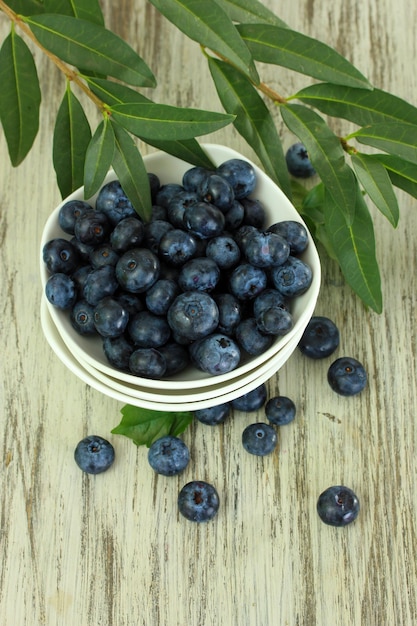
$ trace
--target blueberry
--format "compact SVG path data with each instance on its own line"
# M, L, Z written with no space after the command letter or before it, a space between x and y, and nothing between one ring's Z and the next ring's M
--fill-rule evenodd
M237 398L232 401L232 407L236 410L244 412L253 412L258 410L265 404L267 396L267 390L266 385L263 383L257 387L253 390L248 392Z
M253 455L264 456L271 453L276 448L278 440L277 434L274 428L268 424L260 422L258 423L251 424L245 428L242 434L242 444L245 450Z
M61 273L55 273L48 278L45 287L45 293L47 300L57 308L62 310L71 309L75 303L77 298L77 293L75 283L67 274Z
M217 172L230 183L234 191L235 198L239 199L244 198L254 191L256 184L256 173L252 165L247 161L237 158L233 158L224 162L217 168Z
M175 195L185 190L182 185L175 183L169 183L161 186L157 193L155 197L154 203L163 207L167 208L170 202Z
M145 234L145 227L143 222L138 217L130 216L120 220L114 228L110 235L110 243L112 248L117 252L122 253L131 248L137 248L142 244Z
M105 297L99 301L94 310L94 324L97 331L102 337L116 337L122 335L129 321L129 314L125 308L114 297Z
M145 295L145 302L148 310L156 315L167 315L168 310L180 291L176 281L168 279L159 279L148 289Z
M129 368L132 374L145 378L156 379L160 379L165 375L166 369L166 363L165 358L156 348L138 348L133 351L129 359Z
M206 522L214 518L218 511L220 503L218 493L214 486L204 481L199 481L195 480L186 484L181 490L178 497L178 507L179 511L187 520L197 522Z
M286 153L286 161L288 170L294 177L307 178L312 176L316 173L309 158L308 152L303 144L299 142L297 142L288 149Z
M170 327L174 333L192 341L206 336L213 332L217 327L219 319L219 313L217 305L211 296L204 292L190 291L179 294L170 307L167 314L167 320Z
M261 333L276 336L282 336L288 333L292 329L294 324L292 314L287 310L280 307L271 307L260 312L256 318L256 325Z
M312 271L309 265L297 257L289 256L285 263L277 267L271 268L271 276L274 287L285 296L292 298L301 295L307 291L311 284L312 280Z
M137 216L135 209L126 195L119 181L117 179L106 184L101 188L96 201L96 210L100 211L106 214L110 222L114 226L122 219L131 216Z
M217 305L219 313L219 321L217 329L220 332L229 336L233 336L238 325L242 319L242 308L240 303L236 297L229 293L225 292L226 293L214 293L212 296Z
M246 300L254 298L267 287L267 276L265 272L262 268L258 268L248 263L244 263L237 266L232 272L229 280L230 290L233 295L240 300Z
M153 442L149 448L148 453L148 461L153 470L157 473L166 476L173 476L178 474L186 468L189 462L190 458L189 450L186 444L180 439L170 435L166 435Z
M121 335L117 337L105 337L103 340L103 350L106 357L110 364L117 369L124 371L129 371L129 363L130 357L135 348L125 335Z
M268 288L263 291L254 299L253 304L253 314L256 319L262 312L271 308L272 307L276 307L284 309L289 311L289 306L288 299L282 294L277 290L273 288Z
M298 255L305 251L308 245L309 239L307 230L304 225L299 222L292 220L283 220L285 221L278 222L268 227L267 230L280 235L287 241L290 247L290 253L293 255Z
M75 223L74 230L75 237L82 243L87 245L96 246L106 241L111 231L111 223L105 213L97 210L91 210L84 213L78 217Z
M129 315L133 315L136 313L145 309L145 306L140 294L134 294L125 292L121 292L115 296L118 301L129 314Z
M213 426L218 425L222 423L229 417L231 410L231 404L227 402L215 406L202 409L195 409L194 414L195 418L200 422L207 425Z
M77 445L74 452L74 459L80 469L85 472L91 474L97 474L106 471L113 464L115 457L115 452L111 443L105 439L99 436L88 436L80 441Z
M206 202L198 202L186 208L183 217L183 224L188 230L200 239L208 239L212 237L220 235L223 232L225 224L225 218L223 212L215 206Z
M249 235L243 248L244 254L249 263L257 267L265 268L282 265L288 259L290 251L289 245L284 238L277 234L269 232L256 231Z
M334 322L325 316L313 316L310 320L299 342L298 346L301 352L306 356L313 359L317 359L324 358L331 355L339 346L340 336L338 328Z
M159 244L158 251L160 259L176 267L179 267L183 265L195 255L197 250L197 243L195 237L190 233L178 228L172 228L165 233L161 238Z
M235 199L229 209L224 213L225 221L225 230L232 232L236 231L243 223L244 215L244 209L242 205L239 201Z
M199 257L188 260L182 267L179 274L178 281L179 287L184 291L195 291L209 292L213 290L220 280L220 269L216 263L211 259L207 257Z
M58 217L58 223L62 230L67 233L73 235L74 231L75 222L78 217L93 208L89 203L81 200L69 200L63 204L59 210Z
M212 238L208 241L206 249L206 256L214 260L220 269L224 270L233 268L239 263L241 255L240 248L232 236L223 234Z
M191 344L189 348L191 359L195 366L199 369L212 375L220 375L232 371L239 365L240 359L240 350L238 345L232 338L220 333L213 333L213 334L198 340Z
M96 269L105 265L110 265L115 266L119 260L119 256L115 250L107 243L103 243L97 247L93 248L89 256L89 260L93 268Z
M165 377L176 375L182 371L188 366L190 362L188 350L182 345L174 341L170 341L157 349L165 359L166 363Z
M75 270L71 275L71 277L75 284L79 294L83 293L84 288L87 278L90 273L94 268L90 265L82 265Z
M74 236L70 240L70 242L77 252L81 261L89 263L90 259L90 256L94 249L94 246L85 244L81 242Z
M85 282L83 290L83 296L88 303L93 306L96 306L101 299L107 296L112 296L117 290L119 286L116 276L114 267L110 265L105 265L88 273Z
M272 344L274 339L273 335L261 332L254 317L247 317L240 322L236 328L235 333L236 340L245 352L252 356L256 356L264 353Z
M47 242L43 247L42 253L44 262L47 268L50 273L64 273L69 275L77 268L80 259L78 251L71 242L61 238L56 238Z
M125 290L132 293L142 293L155 283L159 276L160 264L158 257L152 252L146 248L134 248L125 252L120 258L116 266L116 277L121 287Z
M350 357L341 357L332 363L328 370L328 381L332 389L339 394L345 396L352 396L358 394L365 388L367 381L367 374L362 364L354 358Z
M145 224L144 241L146 247L156 254L158 254L159 250L160 242L163 236L170 230L174 228L172 224L168 221L163 219L158 219Z
M191 168L190 168L185 172L183 176L182 183L183 187L188 191L196 192L200 187L205 178L211 174L209 170L200 166L196 166Z
M148 177L149 183L152 202L154 202L157 194L161 186L159 176L152 172L148 172Z
M289 398L285 396L274 396L268 400L265 406L265 414L268 420L273 424L279 426L285 425L294 420L296 413L296 407L293 401Z
M317 502L317 511L319 516L323 522L329 525L339 527L348 525L357 518L360 508L360 504L356 495L350 488L340 485L332 486L323 491L320 495Z
M97 332L94 323L94 307L89 304L86 300L83 299L76 302L71 310L70 319L73 328L81 335L95 335Z
M134 314L129 321L127 328L128 334L136 347L145 348L157 348L165 344L169 340L171 333L168 323L165 317L155 315L149 311L145 310Z
M204 178L198 189L200 195L204 201L217 207L223 212L226 212L231 206L235 198L233 187L228 181L228 180L218 174L214 173Z
M266 214L265 209L261 201L257 199L246 198L242 198L240 201L244 209L244 216L243 223L247 225L251 225L259 229L264 229L266 222Z
M194 192L183 190L173 196L167 207L167 218L172 225L177 228L183 227L185 210L189 207L195 205L199 200L198 193Z

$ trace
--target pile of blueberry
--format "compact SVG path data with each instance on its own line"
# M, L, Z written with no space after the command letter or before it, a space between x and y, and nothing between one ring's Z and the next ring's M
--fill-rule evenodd
M108 183L100 190L94 207L85 201L73 200L66 202L59 211L59 224L64 234L47 242L43 249L43 258L50 275L45 288L47 300L58 308L68 311L74 329L83 336L95 335L102 339L104 353L112 366L138 376L157 379L178 374L190 364L211 375L222 374L233 370L244 360L263 353L277 338L289 332L293 326L292 301L308 289L312 281L312 269L301 257L308 244L308 232L298 221L279 221L267 227L264 206L256 197L256 174L252 165L241 159L229 159L213 170L193 166L184 173L181 184L174 183L162 184L155 174L148 174L153 204L152 219L146 223L140 219L117 180Z

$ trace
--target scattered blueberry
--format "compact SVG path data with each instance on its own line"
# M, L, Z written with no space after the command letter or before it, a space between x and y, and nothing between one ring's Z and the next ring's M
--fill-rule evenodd
M257 423L251 424L245 428L242 434L242 443L245 450L251 454L259 456L264 456L271 453L276 448L278 440L277 434L274 428L268 424L261 422Z
M265 406L265 414L269 422L277 426L285 425L294 420L296 413L296 407L293 401L289 398L285 396L274 396L268 400Z
M186 444L180 439L170 435L166 435L153 442L149 448L148 453L148 461L153 470L159 474L167 476L173 476L178 474L186 468L189 462L190 458L189 450Z
M200 523L209 521L215 517L218 511L220 503L218 493L214 486L204 481L199 481L195 480L186 484L181 490L178 497L178 508L180 513L188 520Z
M340 335L338 328L334 322L325 316L313 316L310 320L299 342L298 346L301 352L306 356L313 359L318 359L328 357L339 347Z
M345 486L337 485L328 488L320 494L317 503L317 512L322 521L327 524L338 527L345 526L355 520L359 514L360 504L356 494L349 488Z
M85 472L91 474L97 474L106 471L113 464L115 457L115 453L114 448L110 442L99 436L88 436L79 442L76 447L74 453L74 459L80 469Z
M329 368L328 373L328 381L332 389L339 394L345 396L352 396L358 394L365 388L367 381L367 375L363 366L359 361L352 357L340 357L333 362Z
M288 170L293 176L303 178L308 178L312 176L316 173L309 158L308 152L303 144L299 142L297 142L288 149L286 153L286 161Z

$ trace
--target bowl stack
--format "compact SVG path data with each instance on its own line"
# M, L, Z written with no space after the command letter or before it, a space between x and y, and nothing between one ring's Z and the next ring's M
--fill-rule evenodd
M321 275L319 257L313 241L309 234L309 243L301 258L310 265L313 275L311 286L305 293L294 299L291 310L294 322L293 328L285 335L276 339L272 346L259 356L244 359L236 369L225 374L213 376L190 366L175 376L157 380L139 377L116 369L106 359L100 337L85 337L76 332L70 321L68 312L57 309L43 295L41 309L42 328L48 342L60 360L78 377L93 388L123 403L161 411L181 411L201 409L230 401L254 389L269 379L283 366L297 346L307 324L313 314L320 287ZM253 163L257 177L257 185L253 195L264 205L267 215L268 225L281 220L295 220L305 225L293 205L272 180ZM156 152L143 158L147 170L157 175L162 184L177 182L181 183L184 172L190 168L190 164L162 152ZM44 244L56 237L64 237L57 221L60 207L69 200L85 200L82 187L63 201L52 213L44 228L41 244L40 272L43 290L48 279L48 272L42 257ZM216 165L233 158L249 160L237 152L221 145L207 144L202 147ZM110 171L104 183L116 179L115 172ZM87 199L94 207L95 197Z

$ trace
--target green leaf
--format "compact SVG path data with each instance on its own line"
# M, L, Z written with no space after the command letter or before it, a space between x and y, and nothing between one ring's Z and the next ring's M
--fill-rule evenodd
M354 137L361 143L369 145L388 153L393 154L403 159L417 164L417 126L411 124L410 123L382 123L366 126L351 134L345 139L349 140Z
M352 163L357 176L365 191L376 206L394 227L397 226L399 218L399 208L397 199L392 186L390 178L385 168L381 162L373 159L370 155L359 153L352 155Z
M326 232L336 256L343 274L347 282L367 306L371 307L377 313L382 313L382 304L381 281L378 264L376 257L375 242L373 223L367 205L358 186L357 188L356 199L357 203L353 222L349 226L344 215L340 208L326 192L325 196L324 207Z
M173 141L160 140L160 141L141 138L146 143L158 149L168 153L195 166L200 166L209 169L215 169L215 166L209 157L195 138ZM109 80L91 77L85 77L92 91L104 102L110 106L117 104L140 102L151 102L151 100L127 86Z
M295 104L282 106L281 111L284 122L288 127L300 140L305 146L312 162L323 183L345 216L348 222L352 222L356 207L355 194L357 185L355 177L352 171L345 161L345 154L340 142L321 117L312 110L302 105Z
M138 446L145 445L149 448L153 442L165 435L177 436L184 432L193 420L193 416L192 412L167 412L151 410L130 405L126 405L121 409L122 417L120 424L111 431L114 434L123 435L131 439Z
M415 198L417 198L417 169L414 163L409 162L392 155L380 154L370 155L370 158L382 164L385 168L390 178L393 185L401 189Z
M280 138L270 113L264 102L248 79L230 65L214 58L208 58L209 67L221 102L226 111L236 116L233 123L237 130L253 149L259 158L266 172L283 190L286 195L291 198L291 190L287 166Z
M89 124L81 104L68 86L58 111L54 130L53 145L53 161L59 187L62 197L65 197L83 185L85 157L88 146L91 139L91 132Z
M37 134L39 126L39 112L41 100L41 95L36 68L31 52L24 41L13 30L5 40L0 51L0 81L2 92L0 100L0 117L7 143L10 159L13 166L18 166L30 150Z
M271 11L260 2L257 0L215 0L224 10L232 21L243 23L267 23L282 27L287 27L285 23Z
M32 15L44 13L45 9L44 4L42 0L8 0L7 4L13 11L19 15Z
M249 50L242 40L233 23L221 6L214 0L150 0L153 5L170 21L181 31L185 33L188 37L213 51L228 60L256 83L259 84L259 78Z
M300 91L294 97L318 109L327 115L348 120L358 125L363 126L376 123L397 121L417 124L417 108L403 100L391 94L378 89L359 89L326 83L322 83L310 86Z
M346 59L332 48L317 40L287 28L266 24L244 24L236 27L252 53L255 60L263 62L282 66L303 74L325 81L355 87L372 88L368 80Z
M219 113L187 108L182 108L150 102L137 102L115 105L111 107L112 116L119 124L135 135L142 138L157 141L187 139L213 132L225 126L234 120L233 116Z
M93 22L97 24L104 25L104 18L98 0L44 0L44 12L47 13L62 14L77 17Z
M99 189L112 163L114 151L115 142L113 130L107 115L97 128L87 148L84 169L84 193L86 198L93 196Z
M157 84L151 71L139 55L124 41L112 32L97 24L71 16L47 14L23 19L29 25L40 43L48 50L63 60L81 69L112 76L120 80L136 86L153 87Z
M123 128L112 122L115 141L114 147L115 147L112 163L121 185L140 217L146 222L151 218L152 212L152 205L149 181L148 175L140 153L132 138Z

